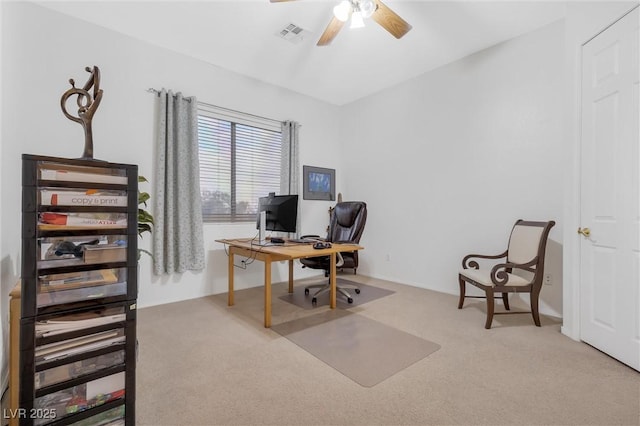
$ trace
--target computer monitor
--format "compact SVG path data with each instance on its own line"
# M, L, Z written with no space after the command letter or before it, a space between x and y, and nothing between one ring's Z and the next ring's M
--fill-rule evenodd
M265 212L265 230L270 231L275 231L295 233L296 231L298 203L298 195L275 195L275 193L270 193L269 196L259 198L258 207L258 214L256 226L260 230L260 213Z

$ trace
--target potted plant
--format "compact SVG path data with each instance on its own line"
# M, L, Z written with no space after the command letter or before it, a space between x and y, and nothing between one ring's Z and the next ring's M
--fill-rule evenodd
M138 190L138 235L142 238L144 233L147 232L151 233L154 222L153 216L147 211L145 209L147 206L147 201L149 200L150 196L148 192ZM147 254L153 258L152 253L147 250L138 248L138 259L140 259L142 251ZM138 183L147 182L148 184L148 180L144 176L138 175Z

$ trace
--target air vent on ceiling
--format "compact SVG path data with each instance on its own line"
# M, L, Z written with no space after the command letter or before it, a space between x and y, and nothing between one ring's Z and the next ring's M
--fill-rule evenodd
M274 34L277 36L293 43L296 44L302 41L310 32L292 23L290 23L281 30Z

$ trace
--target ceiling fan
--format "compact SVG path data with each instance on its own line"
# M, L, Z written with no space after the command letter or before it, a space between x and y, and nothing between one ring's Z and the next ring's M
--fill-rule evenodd
M358 28L364 26L364 19L370 17L396 38L398 39L404 36L413 27L404 20L387 6L379 0L343 0L333 8L334 15L321 36L317 43L318 46L324 46L330 44L349 18L351 19L350 28ZM295 0L269 0L273 3L292 1Z

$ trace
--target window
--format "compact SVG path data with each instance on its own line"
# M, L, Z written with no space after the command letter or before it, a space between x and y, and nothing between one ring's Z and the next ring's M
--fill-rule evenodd
M281 177L281 137L280 122L274 121L206 105L199 104L198 117L198 127L200 178L203 220L207 222L247 222L256 220L258 198L267 195L271 192L279 193Z

